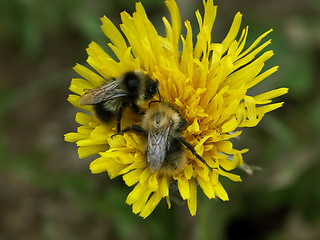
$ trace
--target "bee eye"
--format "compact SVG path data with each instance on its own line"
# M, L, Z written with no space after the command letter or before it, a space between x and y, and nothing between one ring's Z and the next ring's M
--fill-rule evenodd
M146 89L145 98L147 100L152 98L156 92L157 86L155 84L151 84L153 85L149 85Z

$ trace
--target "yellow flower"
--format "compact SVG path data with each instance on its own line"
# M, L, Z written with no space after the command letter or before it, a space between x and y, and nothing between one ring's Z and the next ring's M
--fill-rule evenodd
M242 13L236 14L229 32L222 43L212 43L211 34L217 9L212 0L204 1L204 16L200 15L199 10L195 12L200 30L195 40L189 20L184 22L187 31L186 36L181 36L181 21L178 7L174 0L165 1L171 16L171 23L163 16L166 33L166 37L159 36L154 26L149 20L141 3L136 3L136 11L131 16L126 12L121 13L122 24L120 25L121 33L106 16L102 18L102 29L111 42L108 45L116 56L116 61L92 41L87 50L89 56L87 61L96 73L81 65L76 65L74 70L84 78L73 78L70 89L74 94L69 95L68 102L89 113L78 112L75 120L81 125L76 133L65 134L65 141L77 143L80 158L100 153L100 157L93 161L90 166L92 173L108 172L110 179L122 175L124 182L133 189L126 199L126 203L132 206L133 212L145 218L153 211L162 198L166 198L170 209L169 185L176 182L181 196L187 202L191 215L195 215L197 208L197 183L209 199L218 197L224 201L228 200L228 195L219 180L220 175L235 181L241 181L240 177L229 172L243 163L242 155L248 149L240 150L234 149L231 139L241 134L238 127L255 127L265 114L282 106L283 103L271 103L271 99L287 93L288 88L281 88L253 96L248 95L247 90L260 82L277 70L277 65L261 73L265 62L274 54L271 50L258 55L272 40L261 42L272 29L263 34L244 50L248 30L248 26L241 31L240 37L236 39L240 28ZM115 131L115 123L103 124L94 115L90 106L79 106L79 98L86 90L103 84L109 78L118 76L127 70L141 69L159 81L162 100L174 106L190 124L184 132L185 138L206 161L208 166L196 158L191 152L187 151L188 161L182 170L172 176L162 171L151 172L148 167L145 150L146 139L134 132L111 138ZM122 127L141 123L141 117L127 110L122 117ZM179 49L179 43L183 49Z

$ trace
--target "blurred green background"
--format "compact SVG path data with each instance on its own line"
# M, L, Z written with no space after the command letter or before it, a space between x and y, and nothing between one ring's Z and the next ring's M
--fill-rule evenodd
M77 76L72 67L77 63L85 64L87 45L94 40L104 47L108 43L100 28L100 17L107 15L117 26L120 22L119 13L125 10L132 14L134 10L134 1L126 0L111 1L103 0L58 0L52 1L30 0L0 0L0 162L0 239L80 239L231 239L320 239L320 127L320 97L319 93L320 57L320 2L316 0L270 0L217 0L218 14L214 29L213 40L219 43L228 31L235 13L240 10L244 15L242 27L249 25L248 45L261 34L269 29L275 28L270 37L274 40L269 48L274 50L275 56L266 64L266 68L276 65L280 66L279 71L250 91L254 94L280 87L290 87L289 94L277 100L286 102L284 107L267 115L257 127L244 130L240 140L234 143L238 149L249 147L250 151L244 155L245 162L264 168L250 176L242 170L235 170L243 179L243 183L234 183L227 179L221 179L230 197L230 202L208 200L199 189L198 194L198 214L191 218L186 205L174 205L167 211L165 200L161 202L154 212L145 220L133 214L130 207L124 203L130 188L126 187L120 178L110 180L106 174L91 175L88 167L93 158L78 159L76 145L63 142L63 134L76 130L77 126L74 120L77 110L66 101L71 78ZM163 0L151 1L143 0L143 4L150 18L163 36L165 31L160 17L169 15ZM180 0L179 4L183 21L190 18L195 34L198 29L194 13L197 8L203 13L202 1Z

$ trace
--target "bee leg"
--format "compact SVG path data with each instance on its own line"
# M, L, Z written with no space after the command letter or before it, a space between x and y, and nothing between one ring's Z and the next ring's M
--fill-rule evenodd
M123 109L125 108L126 104L124 103L121 105L120 105L117 117L117 132L118 134L121 130L121 121Z
M147 132L141 127L137 125L134 125L130 126L126 128L111 136L112 139L115 135L120 135L124 133L129 131L133 131L146 134L147 136Z
M180 138L180 140L193 154L201 161L211 169L211 168L203 158L198 154L197 153L193 147L183 138Z

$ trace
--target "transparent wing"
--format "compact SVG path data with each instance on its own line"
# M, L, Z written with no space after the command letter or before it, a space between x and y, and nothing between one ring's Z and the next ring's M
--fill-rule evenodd
M166 153L169 131L170 133L171 123L164 131L158 132L148 132L147 153L148 162L151 172L153 172L160 169L166 157Z
M89 90L82 95L79 100L79 104L82 105L87 105L96 104L101 102L110 100L112 99L126 96L126 92L125 91L120 89L118 80L114 80L116 81L112 81L105 84Z

